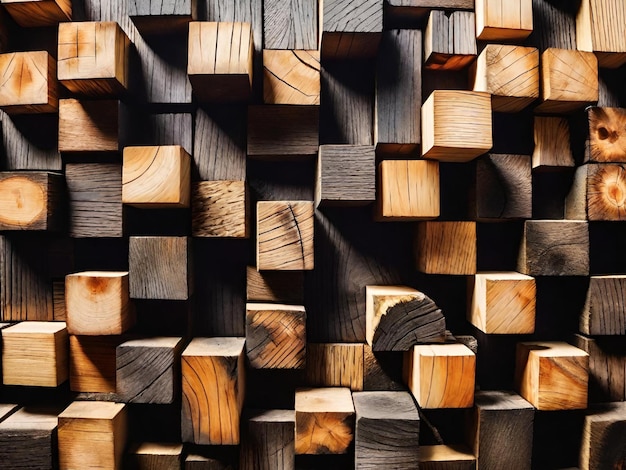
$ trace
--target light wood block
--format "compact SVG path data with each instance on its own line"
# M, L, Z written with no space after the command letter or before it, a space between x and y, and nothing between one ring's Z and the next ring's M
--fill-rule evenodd
M278 469L295 470L295 410L259 410L251 412L244 420L243 425L245 429L242 441L240 456L240 470L271 470Z
M334 387L347 387L354 391L363 390L364 356L362 343L307 343L306 360L305 383L311 386Z
M29 28L34 27L52 26L59 23L72 20L72 0L2 0L2 4L4 8L18 25Z
M180 0L173 2L165 2L154 0L127 0L128 15L142 35L164 35L170 33L178 33L183 32L187 29L190 22L198 18L198 0Z
M579 470L587 470L605 468L618 468L626 459L626 452L620 444L620 437L626 430L626 403L608 403L590 407L585 416L583 428L579 459Z
M554 167L574 167L575 164L570 143L570 129L567 119L560 117L534 116L534 137L535 145L532 157L532 165L533 169L548 169Z
M476 38L485 41L504 40L508 41L515 40L522 40L528 37L533 31L533 23L532 0L475 0L476 24Z
M300 305L304 302L304 273L273 271L260 272L253 266L247 266L246 298L248 302L261 302L282 303Z
M583 333L589 335L626 335L626 312L623 307L626 301L626 275L606 275L604 276L591 276L587 293L585 304L581 313L579 329Z
M432 446L420 446L419 459L419 468L425 470L476 470L476 458L473 454L470 449L462 445L434 445Z
M316 50L273 50L265 49L263 53L263 95L265 104L300 105L320 105L320 89L321 85L320 74L320 53Z
M415 245L417 266L419 271L430 274L446 274L471 275L476 273L477 259L476 228L476 222L455 222L427 221L418 223Z
M626 220L626 164L608 164L601 163L595 164L591 163L583 165L577 168L571 188L565 202L565 215L566 219L597 221L617 221Z
M620 108L600 107L591 107L587 109L589 124L589 135L588 148L585 154L585 161L601 163L626 163L626 109Z
M454 11L450 13L439 10L432 10L429 15L428 22L424 31L424 64L427 69L436 70L459 70L468 66L476 59L477 53L476 41L475 16L474 12L466 11Z
M244 181L202 181L192 184L191 193L192 223L192 236L197 237L249 238L249 206L247 185Z
M582 51L594 52L598 58L599 66L607 68L617 68L626 63L626 5L618 0L583 0L580 5L576 20L576 48Z
M0 54L0 70L4 78L0 84L0 108L8 114L55 113L58 109L58 87L56 78L57 64L53 57L46 51L35 51L33 52L16 52Z
M265 49L298 50L314 50L318 48L318 28L320 21L318 17L318 0L266 0L263 5L263 41Z
M120 336L78 336L70 335L70 389L74 392L99 393L115 393L117 389L116 384L116 347L125 340Z
M183 462L183 444L177 443L165 443L144 442L133 444L127 452L128 458L135 470L181 470L181 466Z

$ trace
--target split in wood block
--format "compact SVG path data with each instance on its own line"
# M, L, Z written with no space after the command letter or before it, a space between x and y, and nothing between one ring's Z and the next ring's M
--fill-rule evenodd
M127 435L127 418L125 404L91 401L74 401L58 417L58 438L59 464L60 470L105 468L113 470L121 469Z
M187 29L190 22L198 18L198 0L180 0L173 2L166 2L150 0L127 0L128 10L128 15L142 35L175 33L182 32Z
M534 278L526 275L514 272L486 272L476 274L473 280L473 295L471 304L468 311L468 320L475 326L486 334L533 334L535 327L536 286Z
M246 349L249 362L253 368L268 369L304 369L306 345L306 314L304 306L298 306L275 304L248 303L246 307Z
M492 146L492 122L491 97L488 93L454 90L435 90L422 106L422 157L451 162L463 162L471 160L489 151Z
M70 335L70 389L74 392L99 393L116 393L116 347L125 340L120 336L78 336Z
M446 274L471 275L476 273L477 260L476 222L457 222L427 221L418 223L415 246L418 271L429 274Z
M68 336L65 322L52 322L26 321L0 330L2 341L2 371L3 385L19 385L45 387L56 387L66 381L68 377Z
M538 169L556 167L574 167L575 164L570 144L570 131L567 119L559 117L551 117L535 116L534 121L534 139L535 145L532 157L532 169Z
M295 410L261 410L251 412L242 423L244 427L240 456L240 470L273 470L278 469L295 470Z
M570 192L566 199L565 216L568 219L598 221L619 221L626 220L626 164L591 164L583 165L577 168Z
M306 201L259 201L257 205L257 270L312 270L314 266L314 203Z
M619 0L582 0L578 10L576 29L577 49L584 51L594 52L598 58L600 67L611 68L617 68L626 63L626 4Z
M0 108L8 114L49 113L57 112L58 106L57 63L48 52L42 51L33 52L17 52L0 54L0 72L4 78L0 84Z
M247 266L246 299L250 302L268 302L294 304L298 305L304 303L304 273L292 272L270 271L260 272L253 266Z
M320 56L319 51L313 50L263 50L263 63L264 75L263 79L264 89L264 104L301 105L320 105L320 89L321 85L320 74Z
M192 184L191 195L192 219L192 236L197 237L212 237L249 238L249 207L247 187L245 181L202 181Z
M404 355L404 380L419 406L426 409L439 408L468 408L473 405L474 399L476 360L475 354L463 344L451 343L452 344L419 345L415 346Z
M353 391L363 390L364 359L363 344L359 343L307 343L305 380L308 385L328 387L348 387Z
M585 304L580 319L580 332L589 335L626 335L626 311L623 307L626 303L626 275L608 275L606 276L591 276Z
M607 403L593 406L589 408L585 417L582 434L579 461L579 469L584 470L611 468L619 468L626 460L626 451L621 444L621 438L626 431L626 403Z
M296 455L307 454L346 454L354 438L354 427L355 411L350 389L337 387L335 388L308 388L296 390L295 399L296 425L296 436L295 451Z
M422 470L476 470L476 459L471 450L462 445L437 445L427 446L421 445L419 453L419 468Z
M431 10L424 34L424 63L426 68L433 70L460 70L471 64L476 58L477 52L476 41L475 16L474 12L466 11L454 11L450 13L439 10Z
M190 183L191 157L183 147L177 145L165 146L125 147L123 155L122 184L122 203L142 208L185 208L190 206Z
M251 91L254 49L251 23L215 22L190 22L189 27L188 62L187 71L195 96L202 102L215 102L244 101L248 99Z
M116 22L72 22L59 24L58 41L58 78L61 83L72 92L86 95L99 96L118 96L127 90L129 81L129 58L130 40Z
M585 161L604 163L626 163L626 109L621 108L597 107L591 107L587 109L589 124L589 136L588 147L585 157Z
M22 27L35 27L52 26L59 23L72 20L72 0L2 0L2 4L6 10L16 23Z
M515 382L517 391L538 410L561 410L582 409L587 408L589 355L584 351L564 342L523 342L517 344Z
M486 41L501 40L522 40L528 37L533 31L533 21L532 0L475 0L476 22L476 34L477 39Z
M182 391L183 395L182 412L182 441L203 445L236 445L240 443L240 416L243 404L245 387L244 378L244 338L194 338L182 354Z
M135 470L151 470L155 469L162 470L180 470L183 462L183 444L179 443L164 443L144 442L135 444L127 451L128 459Z

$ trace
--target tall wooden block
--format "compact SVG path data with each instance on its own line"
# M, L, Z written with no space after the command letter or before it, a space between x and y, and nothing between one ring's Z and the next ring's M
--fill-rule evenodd
M0 330L2 341L2 377L4 385L20 385L44 387L56 387L66 381L68 377L68 336L65 322L50 322L30 321L20 323Z
M318 50L273 50L265 49L263 53L263 95L265 104L300 105L320 105L320 55Z
M582 350L563 342L524 342L517 344L516 358L515 382L517 391L538 410L561 410L582 409L587 408L589 355Z
M591 164L583 165L577 168L570 192L566 199L565 212L566 218L570 219L596 221L617 221L626 220L626 164Z
M584 470L607 468L619 468L626 460L626 451L621 442L621 438L626 430L626 403L607 403L590 407L585 417L579 460L579 469Z
M436 90L429 97L422 106L421 116L422 130L422 157L444 161L459 162L469 161L489 151L492 146L492 126L491 97L487 93L452 90Z
M244 338L194 338L182 354L182 387L183 399L181 420L183 442L190 442L203 445L235 445L240 443L240 416L243 404L245 387L244 364Z
M424 63L426 68L433 70L461 70L473 62L477 56L475 21L475 13L467 11L454 11L450 14L440 10L432 10L429 15L427 25L424 31Z
M243 422L244 429L242 439L240 458L240 470L271 470L278 469L295 470L295 412L291 410L260 410L252 412Z
M2 5L17 24L23 27L33 27L52 26L62 22L72 20L72 0L2 0Z
M626 63L626 5L618 0L601 1L597 0L583 0L580 5L576 21L576 31L577 49L584 51L595 52L599 62L600 67L617 68Z
M312 270L314 266L314 203L306 201L281 201L277 202L265 201L259 201L257 205L257 270Z
M117 22L73 22L59 24L58 41L58 79L66 88L75 93L94 96L118 96L127 90L129 82L129 69L128 64L129 58L130 40Z
M621 108L599 107L591 107L587 109L589 125L589 133L588 148L585 154L585 161L604 163L626 163L626 133L624 129L626 126L626 109Z
M263 34L264 48L269 49L304 50L314 50L318 48L318 2L314 0L266 0L263 5Z
M264 302L294 304L302 304L304 300L304 278L303 273L272 271L260 272L253 266L247 266L246 297L248 302Z
M327 387L347 387L354 391L359 391L363 389L364 358L363 347L362 343L309 343L307 347L305 380L308 385Z
M202 181L192 184L191 193L192 223L192 236L197 237L212 237L249 238L249 207L247 187L245 181Z
M181 0L174 2L164 2L153 0L127 0L128 14L135 25L142 35L161 34L169 32L180 32L185 30L190 22L198 18L198 0Z
M476 470L476 459L471 450L462 445L433 445L431 446L420 446L419 459L419 468L425 470Z
M4 78L0 84L0 108L8 114L52 113L57 111L58 107L57 63L47 51L35 51L33 52L16 52L0 54L0 70Z
M124 404L106 402L86 402L74 401L58 416L58 434L59 466L61 470L68 470L77 468L86 469L92 469L105 468L113 470L121 469L124 449L127 436L127 422L126 409Z
M567 119L560 117L555 117L535 116L534 121L534 139L535 145L532 157L532 165L533 169L539 169L555 167L573 167L575 164L570 144L570 131Z
M183 462L183 444L177 443L165 443L144 442L133 444L127 452L128 459L131 463L132 467L137 470L181 470L181 466Z
M476 222L454 222L428 221L418 223L415 245L417 266L419 271L430 274L446 274L469 275L475 274L477 262L476 227Z
M70 389L74 392L101 393L116 393L116 347L123 342L123 338L119 336L78 336L70 335Z
M581 313L580 322L580 332L589 335L626 335L626 311L624 307L626 300L626 275L607 275L605 276L591 276L587 293L585 304Z
M602 403L610 401L624 401L626 396L626 350L621 336L609 336L593 338L578 334L573 337L573 344L589 354L589 403Z
M533 29L533 23L532 0L475 0L476 22L476 37L481 40L489 41L498 40L522 40L529 36Z

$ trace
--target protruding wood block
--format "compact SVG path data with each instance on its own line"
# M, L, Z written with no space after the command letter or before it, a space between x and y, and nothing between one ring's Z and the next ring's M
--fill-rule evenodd
M579 469L584 470L611 468L619 468L626 460L626 451L621 443L621 438L626 431L626 403L607 403L590 407L585 418L579 460Z
M246 349L249 362L253 368L268 369L300 369L304 367L306 347L306 314L304 306L298 306L275 304L248 303L246 307Z
M526 275L514 272L487 272L476 274L473 280L473 292L472 301L468 311L468 320L475 326L486 334L533 334L535 328L536 286L534 278Z
M421 114L422 132L422 156L426 158L454 162L463 162L471 160L489 151L492 146L492 126L491 97L488 93L453 90L435 90L423 105Z
M427 446L421 445L419 453L419 468L423 470L476 470L476 458L470 450L464 446L460 445L439 445Z
M78 336L70 335L70 390L76 392L99 393L116 393L116 347L124 341L121 336Z
M58 416L58 432L59 466L61 470L68 470L77 468L86 469L92 469L105 468L113 470L121 469L127 435L127 420L125 404L91 401L74 401Z
M517 391L538 410L561 410L582 409L587 408L589 355L582 350L563 342L523 342L517 344L515 380Z
M626 311L623 307L626 303L626 275L608 275L606 276L591 276L585 304L580 319L580 332L589 335L626 335Z
M247 266L247 301L252 302L262 302L283 303L301 305L304 300L304 273L272 271L260 272L253 266Z
M154 0L127 0L128 14L139 31L142 35L163 34L170 32L175 33L184 31L188 27L189 23L198 17L198 0L180 0L173 2L165 2Z
M463 344L451 343L452 344L419 345L415 346L404 355L404 380L420 407L425 409L438 408L468 408L473 405L474 399L476 360L475 354Z
M596 221L617 221L626 220L626 164L595 164L591 163L578 167L568 196L565 203L565 218L570 219Z
M192 184L191 194L192 220L192 236L197 237L212 237L249 238L249 207L247 187L245 181L202 181Z
M6 10L17 24L23 27L33 27L52 26L59 23L72 20L72 0L2 0L2 4Z
M549 117L535 116L534 121L534 139L535 145L532 157L532 165L533 169L538 169L554 167L573 167L575 164L570 144L570 131L567 119L559 117Z
M264 104L301 105L320 105L320 89L321 85L320 74L320 53L316 50L263 50L263 75Z
M359 343L307 343L305 380L308 385L330 387L348 387L353 391L359 391L363 389L364 358L363 344Z
M626 109L621 108L597 107L591 107L587 109L589 124L589 136L588 149L585 155L585 161L604 163L626 163Z
M295 412L291 410L264 410L262 411L255 411L243 421L244 431L242 439L240 463L240 470L271 470L278 469L295 470Z
M476 37L481 40L487 41L502 40L508 41L513 40L522 40L528 37L533 31L533 23L532 0L475 0L476 22Z
M318 18L318 2L314 0L265 0L263 6L263 34L264 48L269 49L304 50L313 50L318 49L318 26L320 22Z
M390 468L411 468L418 462L419 418L418 411L410 395L405 392L357 392L352 395L356 414L355 433L355 469L377 468L382 462Z
M182 414L182 441L204 445L236 445L240 443L240 414L242 409L245 389L244 378L244 338L194 338L182 354L182 391L183 395Z
M181 470L181 466L183 462L183 444L177 443L162 443L144 442L135 444L127 451L128 459L131 463L133 468L137 470Z
M93 96L119 96L127 90L129 82L129 58L130 40L117 22L73 22L59 24L58 41L58 79L66 88L75 93Z
M426 68L433 70L461 70L473 62L477 55L475 21L475 13L468 11L454 11L450 13L439 10L431 10L426 28L424 32L424 63Z
M57 63L47 51L35 51L33 52L16 52L0 54L0 70L4 78L0 84L0 108L8 114L47 113L57 112L58 106Z
M350 389L338 387L339 388L308 388L296 390L295 399L296 425L296 435L295 451L296 455L307 454L342 454L347 453L349 447L353 440L354 434L354 427L355 411Z
M2 341L2 377L4 385L20 385L44 387L56 387L68 379L68 336L65 322L51 322L27 321L0 330Z
M611 68L617 68L626 63L626 5L619 0L583 0L579 6L576 24L576 31L577 49L584 51L595 52L599 62L600 67Z
M417 266L419 271L430 274L446 274L471 275L476 273L477 259L476 222L457 222L427 221L418 223L415 245Z
M266 201L259 201L257 205L257 270L312 270L314 266L314 203L306 201L280 201L276 202Z
M165 146L128 147L124 148L122 175L122 203L142 208L185 208L190 206L190 183L191 157L180 145Z

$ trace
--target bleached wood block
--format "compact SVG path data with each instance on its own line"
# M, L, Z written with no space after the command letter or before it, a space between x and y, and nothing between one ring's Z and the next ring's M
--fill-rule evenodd
M419 271L430 274L446 274L471 275L476 273L477 260L476 227L476 222L438 221L427 221L418 223L415 245L417 267Z
M565 202L565 218L570 219L596 221L617 221L626 220L626 164L596 163L589 163L577 168L571 188Z
M70 335L69 339L70 361L70 389L74 392L99 393L116 393L116 347L124 341L123 336L78 336Z
M424 64L427 69L436 70L460 70L471 64L475 60L477 55L475 21L475 13L468 11L454 11L450 13L440 10L432 10L429 15L428 22L424 31Z
M581 313L579 329L582 333L595 336L602 335L617 335L621 336L626 334L626 312L623 307L626 302L626 275L607 275L605 276L591 276L589 280L589 286L584 307Z
M462 445L433 445L431 446L420 446L419 459L419 468L425 470L476 470L476 458L470 449Z
M535 145L532 157L532 169L538 169L556 167L573 167L575 164L570 143L570 130L568 120L561 117L534 116L534 139Z
M359 391L363 389L364 357L363 344L359 343L307 343L306 360L305 383L311 386L334 387L347 387L354 391Z
M289 470L295 470L295 410L255 410L245 417L243 422L244 430L240 454L240 470L272 470L276 469Z
M23 27L33 27L52 26L59 23L72 20L72 0L2 0L2 5L17 24Z
M247 185L244 181L202 181L192 184L191 195L192 221L192 236L197 237L212 237L249 238L249 206Z
M181 466L183 462L183 444L179 443L165 443L144 442L133 444L127 452L128 459L135 470L181 470Z
M265 104L300 105L319 105L321 81L320 76L320 53L316 50L273 50L265 49L263 53L263 95Z
M598 107L591 107L587 109L589 125L589 135L588 146L585 156L585 161L601 163L626 163L626 109L622 108Z
M607 68L617 68L626 63L626 4L619 0L583 0L579 7L576 22L576 32L577 48L583 51L594 52L598 58L599 66Z
M478 39L487 41L502 40L522 40L529 36L533 30L532 0L475 0L476 24L476 34Z
M16 52L0 54L0 72L4 78L0 84L0 108L8 114L52 113L57 111L58 107L57 63L47 51L34 51L32 52Z
M142 35L146 35L174 33L183 32L187 29L190 22L196 20L198 16L198 0L178 0L174 2L165 2L154 0L126 0L128 11L128 15Z

